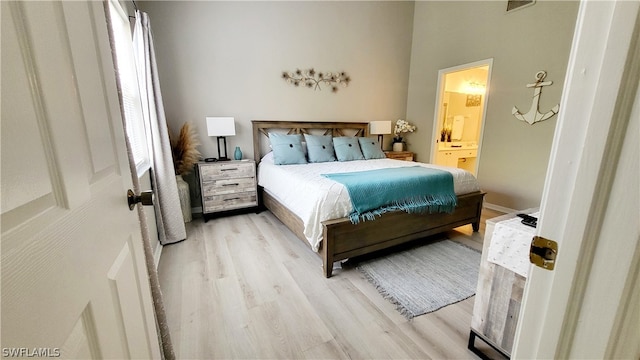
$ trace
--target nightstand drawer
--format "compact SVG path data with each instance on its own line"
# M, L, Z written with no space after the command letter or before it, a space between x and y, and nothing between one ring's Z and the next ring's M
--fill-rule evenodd
M254 177L243 177L239 178L221 179L208 181L204 181L202 185L202 193L209 195L219 195L233 193L238 193L251 191L255 191L256 186Z
M257 206L257 191L251 191L249 192L237 193L218 195L204 196L204 200L203 209L205 213L230 210L255 206Z
M234 162L232 163L226 163L224 164L218 163L214 166L200 166L201 176L204 179L220 179L229 178L250 177L254 177L254 163L250 162L242 163Z

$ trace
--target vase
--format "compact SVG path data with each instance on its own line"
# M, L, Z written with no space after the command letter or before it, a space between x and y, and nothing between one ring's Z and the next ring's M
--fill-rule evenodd
M184 222L187 223L192 221L192 215L191 210L190 197L189 184L183 179L182 175L176 175L176 180L178 191L179 198Z
M236 146L235 148L234 155L234 159L237 160L241 160L243 155L241 150L239 146Z
M396 135L393 139L392 150L395 152L399 152L404 151L404 142L402 137Z

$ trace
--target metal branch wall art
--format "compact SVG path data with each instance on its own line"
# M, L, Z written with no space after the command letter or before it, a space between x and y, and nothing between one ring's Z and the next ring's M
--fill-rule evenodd
M297 87L302 86L316 90L322 90L320 85L330 86L332 91L333 92L337 92L340 86L345 88L350 83L351 79L345 72L316 72L313 68L303 71L298 69L294 72L282 71L282 78L289 83Z
M539 103L542 87L552 85L553 81L543 81L547 75L546 71L540 71L535 74L536 79L535 83L525 85L529 88L534 87L534 94L530 110L526 114L522 114L515 105L512 110L512 114L518 119L526 122L531 125L540 121L547 120L559 112L559 104L555 106L549 111L543 114L539 112Z

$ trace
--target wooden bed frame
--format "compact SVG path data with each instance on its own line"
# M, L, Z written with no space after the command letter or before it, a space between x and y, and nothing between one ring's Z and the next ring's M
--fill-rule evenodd
M484 192L475 192L458 196L458 205L453 213L411 214L400 211L386 213L372 221L367 221L354 225L346 218L323 221L323 237L320 251L323 262L323 270L326 277L331 277L334 262L384 249L434 234L450 230L456 227L472 223L473 230L478 232L483 201ZM344 136L346 131L353 132L349 136L368 136L368 123L356 122L305 122L253 120L253 135L254 157L257 165L263 155L262 139L268 139L268 132L275 131L296 134L310 133L314 131L335 136ZM302 220L262 189L259 189L262 205L268 209L298 237L307 244L309 243L303 233L304 226Z

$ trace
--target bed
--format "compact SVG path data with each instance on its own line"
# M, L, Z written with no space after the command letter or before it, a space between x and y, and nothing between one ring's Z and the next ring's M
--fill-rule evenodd
M478 231L484 194L473 176L461 169L443 168L454 174L457 199L457 205L452 213L408 213L401 211L386 212L372 221L363 221L354 225L348 217L349 207L340 198L344 197L344 189L327 179L321 181L319 187L331 192L325 193L317 190L309 179L316 179L320 173L327 171L323 166L338 166L336 173L349 167L353 170L387 167L421 166L438 168L437 166L389 159L367 160L331 164L273 165L269 143L269 133L308 134L368 137L368 123L356 122L305 122L253 120L254 158L258 166L258 177L260 204L270 211L298 237L321 255L325 277L331 277L334 262L388 248L464 225L471 224L474 231ZM291 186L288 179L283 187L283 180L273 180L272 175L284 171L298 171L287 175L287 179L300 178L303 184ZM320 202L309 205L303 199L310 195L320 198ZM304 210L307 205L315 208L311 210ZM298 197L292 202L292 196Z

